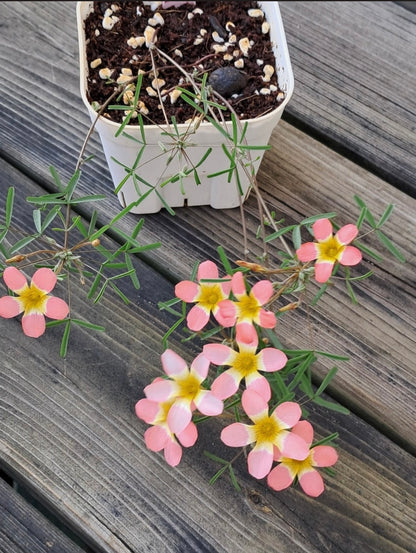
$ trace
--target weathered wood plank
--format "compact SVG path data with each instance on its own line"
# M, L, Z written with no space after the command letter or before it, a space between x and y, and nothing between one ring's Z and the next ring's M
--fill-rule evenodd
M377 275L370 284L363 284L359 294L365 304L356 308L349 304L345 292L336 288L311 316L311 336L319 327L319 349L351 354L351 361L342 367L331 392L383 429L396 440L414 452L413 416L408 407L415 397L414 375L412 370L415 345L415 321L413 316L415 271L414 243L408 240L414 230L416 202L378 178L282 121L272 136L272 150L266 153L259 177L260 184L271 207L291 223L318 212L336 209L348 223L349 212L358 213L352 198L357 192L379 216L389 202L397 204L394 215L387 225L388 234L409 256L405 265L390 260L384 269L377 269ZM5 22L0 51L6 72L4 93L0 100L5 117L0 120L3 141L0 146L3 155L22 167L43 184L51 181L46 166L51 162L68 177L75 164L83 126L87 121L78 93L77 50L73 3L34 3L5 4ZM165 212L147 217L142 236L145 243L162 240L163 247L151 255L151 262L156 263L173 279L188 277L193 263L207 257L216 258L215 244L223 243L231 258L242 257L238 209L221 212L203 208L190 210L179 209L174 219ZM106 191L111 194L112 188L98 142L94 139L91 146L97 157L86 169L80 188L81 192ZM310 346L311 342L304 332L304 313L294 313L289 326L283 325L279 332L282 341L293 347ZM25 22L29 11L34 26L28 26L25 36L33 46L25 63L22 57L23 36L11 14L15 12ZM253 235L256 224L254 198L250 198L247 207L251 249L254 257L259 250ZM100 223L105 222L103 215L115 215L119 209L118 200L108 197L100 211ZM137 221L137 217L130 216L119 224L127 232ZM53 40L46 37L57 19L62 22ZM318 372L321 377L330 367L323 362ZM24 84L31 78L25 97L21 93ZM28 113L28 122L22 121L20 113ZM41 21L46 25L40 35Z
M13 488L0 478L0 552L6 553L82 553L81 549L37 510L26 502Z
M143 386L160 373L161 336L170 322L158 312L153 290L158 289L165 295L169 284L143 264L139 272L143 285L137 303L125 307L110 297L97 306L95 322L109 321L107 334L88 334L82 329L75 329L72 339L74 345L64 362L57 359L59 327L48 329L48 335L38 340L22 340L18 321L8 321L2 332L2 355L0 363L0 462L9 473L16 475L87 541L103 552L135 553L139 551L234 552L292 552L407 553L415 540L414 458L355 415L343 416L311 408L313 422L322 436L339 428L340 459L335 479L327 479L327 492L315 502L294 489L278 494L248 477L244 461L235 467L244 495L236 493L227 480L210 487L208 481L218 468L202 454L205 449L229 458L235 454L219 443L219 423L212 421L202 426L196 448L185 452L180 466L171 470L161 457L146 450L142 438L145 425L134 416L134 402L141 397ZM9 184L19 184L25 196L34 192L33 183L3 162L1 171ZM78 285L73 285L74 314L78 317L90 316ZM188 359L192 359L194 345L184 346L175 336L171 346ZM22 210L22 228L29 224L31 214Z
M290 2L280 3L295 79L295 92L287 110L291 120L295 120L304 128L312 129L318 137L332 144L401 189L416 195L416 137L415 133L416 117L413 92L416 88L416 73L413 60L416 51L415 14L392 2Z

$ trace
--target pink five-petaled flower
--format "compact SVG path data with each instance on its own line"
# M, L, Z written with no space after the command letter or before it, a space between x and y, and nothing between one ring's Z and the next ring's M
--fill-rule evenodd
M45 315L50 318L55 319L64 319L67 315L69 311L69 307L65 301L59 298L47 295L54 287L57 281L57 276L50 268L40 268L34 274L30 286L27 283L26 278L22 272L14 267L7 267L3 273L3 277L6 284L17 296L5 296L0 299L0 316L7 318L11 318L18 315L23 312L22 323L23 333L28 336L36 338L42 335L45 331Z
M216 378L211 387L211 391L219 398L223 400L235 394L242 380L245 379L246 387L256 390L267 402L271 397L270 386L267 379L259 373L259 371L272 372L282 369L287 361L286 355L280 350L273 348L265 348L257 353L258 337L255 329L250 323L241 323L237 325L236 340L239 352L223 344L208 344L203 347L203 354L215 365L227 365L231 367Z
M264 328L273 328L276 324L276 316L270 311L265 310L262 306L269 301L273 294L273 287L270 281L266 280L262 280L256 283L251 289L249 293L247 293L244 277L241 271L234 273L231 283L231 289L237 301L226 299L219 303L219 312L223 326L230 327L243 322L255 323Z
M338 261L341 265L350 266L358 264L362 258L361 252L357 247L347 245L354 240L358 233L358 229L355 225L351 224L346 225L339 229L337 233L333 236L333 228L330 219L319 219L312 226L315 238L318 242L309 242L301 245L297 252L298 259L303 262L308 262L316 259L315 268L315 278L320 283L324 283L330 278L334 264Z
M194 360L190 369L182 358L172 350L168 349L161 356L164 371L170 378L153 382L144 389L146 397L154 402L160 403L172 402L166 417L167 424L170 431L178 436L185 430L191 421L193 411L197 408L203 415L212 416L221 414L223 410L223 402L214 396L212 392L201 387L201 383L206 379L209 368L209 360L201 353Z
M324 445L319 445L310 449L309 455L303 460L295 460L285 456L279 452L275 455L275 459L281 463L272 469L268 476L268 485L275 490L278 491L285 489L290 486L296 477L304 492L311 497L318 497L324 490L324 483L322 477L314 467L328 467L334 465L338 459L338 455L336 451L333 447ZM307 421L301 421L293 427L292 432L303 438L310 447L313 439L313 426Z
M181 281L175 287L175 295L184 301L190 303L196 303L187 315L187 322L189 329L196 332L201 330L208 322L211 312L220 324L223 324L219 312L218 304L229 296L231 285L230 278L220 279L217 266L211 261L207 260L199 265L197 273L198 283L191 281ZM213 282L204 282L206 280Z
M182 450L180 443L185 447L189 447L193 446L197 439L198 435L196 425L191 421L185 429L177 435L178 442L167 424L167 417L174 400L168 402L160 403L144 398L137 402L135 408L136 415L152 426L146 430L144 437L147 448L153 451L159 451L163 450L166 462L172 466L178 465L182 456ZM154 381L159 381L164 379L158 378Z
M263 397L253 390L248 389L243 392L242 399L242 404L245 411L255 425L249 425L237 422L230 425L223 429L221 436L222 441L227 445L234 447L241 447L251 444L255 444L248 456L248 470L253 477L260 479L266 476L272 468L274 451L275 447L286 456L300 460L305 459L309 453L308 444L300 436L289 431L300 420L301 410L298 404L291 402L281 403L269 416L268 404Z

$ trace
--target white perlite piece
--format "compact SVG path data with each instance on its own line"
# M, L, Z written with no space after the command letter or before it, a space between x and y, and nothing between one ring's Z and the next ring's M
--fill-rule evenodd
M155 89L149 86L147 88L146 86L146 91L149 96L153 97L157 97L158 94L157 93Z
M176 89L169 93L170 99L171 104L174 104L181 95L182 93L178 90Z
M149 47L157 41L156 31L155 28L151 27L152 26L147 26L144 31L144 34L146 47Z
M146 40L144 36L139 36L133 37L132 35L127 41L128 46L132 47L134 50L135 48L143 46L144 43L145 45Z
M114 25L119 21L119 18L118 17L113 15L114 16L105 16L103 19L102 25L104 29L109 30L113 29Z
M243 37L245 38L240 39L238 45L239 43L239 47L242 52L244 56L248 56L248 52L251 47L249 39L247 37Z
M160 13L158 12L156 12L153 16L153 17L148 20L148 24L154 27L158 25L164 26L164 19Z
M248 15L251 17L257 18L264 17L264 14L262 10L260 9L249 9L248 11Z
M102 59L101 58L97 58L92 61L91 60L90 67L93 69L97 68L102 63Z
M132 76L132 72L131 68L122 68L121 70L121 74L127 76Z
M173 53L179 57L183 58L183 54L182 53L179 49L175 49L174 51L175 52Z
M159 89L166 84L166 81L162 79L156 78L154 78L151 83L152 87L156 90Z
M238 69L240 69L244 68L244 60L241 58L234 62L234 66Z
M113 70L112 70L107 67L106 68L102 68L99 72L99 77L104 80L109 79L111 76L113 72Z
M268 64L266 64L263 69L264 75L261 79L265 82L270 82L271 77L274 73L274 67Z
M262 32L263 34L267 34L269 32L270 28L270 24L266 21L265 20L262 24L262 28L261 26Z
M218 43L224 43L224 39L221 37L217 31L213 31L211 37L212 35L213 40Z

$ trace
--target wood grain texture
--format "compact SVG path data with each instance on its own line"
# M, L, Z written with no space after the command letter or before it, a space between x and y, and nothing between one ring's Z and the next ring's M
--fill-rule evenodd
M49 520L41 515L35 508L30 505L10 486L4 480L0 479L0 553L7 553L60 553L82 553L81 549L62 532L57 529Z
M396 186L416 196L416 132L416 112L414 108L414 91L416 87L416 72L413 61L416 45L415 26L416 14L393 2L279 2L295 78L295 92L286 112L303 127L308 128L325 141L331 143Z

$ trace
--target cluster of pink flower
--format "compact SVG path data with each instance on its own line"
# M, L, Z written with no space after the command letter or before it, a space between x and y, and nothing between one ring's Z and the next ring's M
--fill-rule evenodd
M312 446L314 431L308 420L301 420L301 408L297 403L288 401L280 404L270 413L269 402L272 396L269 380L260 373L282 370L287 361L286 355L274 347L265 347L258 351L259 340L256 328L274 328L277 322L274 313L265 309L273 294L273 284L268 280L260 280L248 292L243 272L238 272L220 279L217 266L211 260L199 264L196 281L182 281L175 286L175 295L185 302L194 304L186 317L189 330L199 332L206 326L212 314L220 326L234 329L235 349L220 343L206 344L189 369L186 362L172 350L166 350L162 355L162 365L168 378L158 378L144 389L145 397L136 403L136 415L152 426L145 431L146 446L153 451L164 451L166 461L174 467L181 461L182 446L191 447L197 439L197 429L192 419L195 409L207 416L220 415L223 411L223 401L237 393L243 380L246 385L240 400L244 411L253 424L236 422L224 428L221 434L222 442L231 447L253 446L247 457L249 474L258 479L267 478L268 485L275 490L285 489L296 479L306 494L317 498L324 490L323 478L315 468L334 466L338 457L335 449L327 445ZM303 244L296 252L299 260L306 263L315 260L315 279L322 284L330 278L335 264L356 265L361 259L361 251L349 244L359 232L355 225L345 225L333 236L331 221L320 218L312 227L317 241ZM202 386L208 375L210 364L230 367L215 378L209 391Z
M181 444L186 447L192 446L197 438L197 429L192 420L192 412L197 409L204 415L211 416L220 415L223 410L223 401L236 393L244 379L246 388L242 396L242 408L254 424L250 425L237 422L224 428L220 437L224 443L233 447L254 445L248 456L248 472L256 478L268 477L268 484L276 490L288 487L296 476L305 492L314 497L323 492L323 480L314 467L333 465L338 457L333 447L320 446L310 449L313 435L312 426L306 421L300 421L301 410L298 404L291 402L282 403L269 416L270 384L260 372L273 372L283 368L288 360L282 351L271 347L263 348L258 353L258 335L253 323L264 328L273 328L276 323L275 315L263 307L273 295L273 286L269 280L258 281L247 294L245 279L241 271L220 280L217 266L212 261L205 261L198 267L197 282L183 281L176 285L175 294L184 301L195 304L187 315L188 328L199 332L207 323L212 313L219 324L225 327L235 327L235 340L238 350L219 343L206 344L189 369L185 361L170 349L162 353L162 364L168 379L158 378L144 390L146 397L136 404L136 415L152 426L144 432L147 448L154 451L164 451L166 461L174 467L180 462L182 454ZM201 385L208 375L210 364L229 367L214 380L209 391ZM279 463L272 471L273 459ZM231 291L236 300L229 299Z
M145 431L146 446L153 451L163 451L167 462L174 467L181 461L182 448L194 445L198 435L197 428L192 419L195 410L206 416L220 415L224 408L223 401L237 393L243 380L246 386L241 398L242 407L253 425L236 422L224 428L221 434L222 442L232 447L252 446L248 459L248 471L254 477L260 479L266 477L270 487L276 490L286 489L296 478L307 495L317 497L324 489L323 479L315 467L331 467L337 460L337 453L333 447L325 445L312 446L313 428L307 420L301 420L301 408L296 402L282 402L269 414L269 402L272 396L269 380L261 374L281 370L288 360L283 352L273 347L263 347L258 352L259 340L256 328L273 329L277 323L274 313L265 309L273 294L273 284L268 280L260 280L248 291L243 273L239 271L230 276L220 278L217 266L209 260L199 264L196 282L183 280L175 288L175 295L185 302L194 304L187 316L187 324L190 330L198 332L206 326L212 315L223 328L234 328L234 339L237 349L218 343L206 344L189 369L185 360L168 348L162 355L162 365L168 378L157 378L143 390L146 397L136 403L136 415L152 426ZM29 286L22 271L10 266L3 273L4 282L14 294L0 298L0 316L10 318L23 313L22 325L25 335L38 338L45 332L45 316L55 319L63 319L70 313L66 301L49 295L57 280L56 274L49 268L37 269ZM345 225L333 236L331 221L320 218L312 227L317 242L304 243L296 252L299 260L306 263L315 260L315 279L322 284L330 278L335 264L356 265L361 259L361 251L349 244L359 232L355 225ZM203 388L211 364L230 367L214 379L210 390Z

